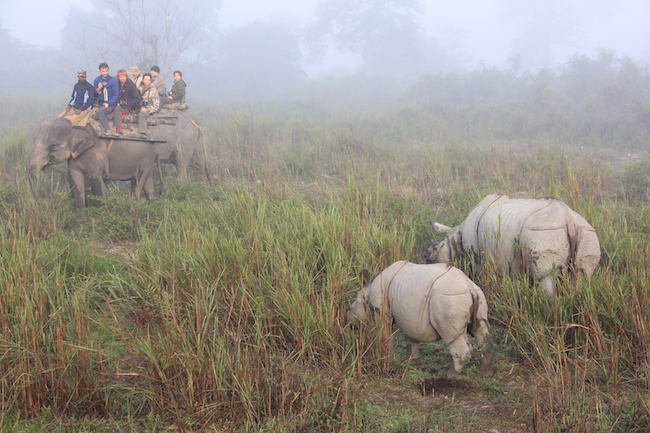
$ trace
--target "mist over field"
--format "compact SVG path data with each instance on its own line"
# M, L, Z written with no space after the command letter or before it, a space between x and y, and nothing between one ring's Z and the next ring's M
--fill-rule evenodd
M0 7L0 45L4 58L0 68L4 78L0 91L44 91L47 98L72 87L77 69L86 69L91 77L97 75L97 65L105 60L113 70L137 66L145 72L156 63L171 84L173 70L183 70L191 95L219 101L257 98L272 95L284 99L311 94L305 89L352 77L385 82L384 89L405 89L425 74L454 73L464 74L487 69L511 70L515 75L535 74L545 67L557 75L577 56L597 57L602 49L645 68L650 60L650 31L643 18L650 15L650 5L641 0L626 0L618 2L575 0L538 3L506 0L442 2L409 0L345 1L326 0L264 2L259 0L177 1L128 0L77 4L71 1L53 2L31 0L24 2L4 2Z

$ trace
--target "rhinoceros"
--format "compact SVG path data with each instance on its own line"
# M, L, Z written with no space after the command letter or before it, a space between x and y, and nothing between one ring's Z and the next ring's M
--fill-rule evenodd
M532 199L513 198L502 194L489 194L477 205L460 225L452 228L436 222L431 223L435 230L447 234L443 241L430 243L424 255L428 263L447 262L460 254L471 253L480 270L481 259L487 254L494 258L501 271L513 275L521 271L527 271L533 283L540 283L552 298L556 295L555 280L558 270L567 267L571 263L574 271L590 277L599 263L601 252L598 237L593 227L581 216L562 201L551 197Z
M389 324L395 323L406 335L407 347L411 361L415 364L422 363L419 359L421 342L433 342L441 339L449 345L453 363L447 374L448 378L459 375L472 354L472 347L467 336L468 332L476 338L477 346L485 349L479 372L486 376L493 376L491 365L495 350L495 346L490 339L486 299L481 289L476 285L459 269L447 264L416 264L405 261L397 261L370 280L368 272L364 270L361 277L362 286L347 313L347 319L350 323L366 319L368 310L374 311Z

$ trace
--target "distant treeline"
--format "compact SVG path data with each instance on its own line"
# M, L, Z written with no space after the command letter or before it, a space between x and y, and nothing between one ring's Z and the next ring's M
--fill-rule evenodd
M464 130L473 137L521 140L536 140L542 138L565 144L612 146L645 146L650 128L650 74L648 69L629 58L617 57L613 51L601 50L594 57L583 55L572 57L560 68L518 73L512 70L489 68L463 73L430 74L422 77L406 91L403 101L413 103L417 108L413 116L428 116L448 126L453 125L456 132Z

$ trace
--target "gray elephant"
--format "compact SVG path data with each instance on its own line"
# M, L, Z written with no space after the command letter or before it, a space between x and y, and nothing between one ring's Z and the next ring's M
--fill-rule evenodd
M204 176L208 176L207 171L201 165L199 158L199 143L202 139L202 133L199 127L188 112L161 110L157 117L162 118L166 115L171 115L176 118L175 125L162 124L160 121L156 126L150 127L152 138L164 140L167 142L158 144L159 160L162 163L174 164L178 173L181 178L185 177L189 166L203 173Z
M32 178L42 171L45 166L68 161L68 177L76 209L86 206L84 174L88 176L93 194L106 198L105 180L130 180L135 197L139 198L143 189L148 199L154 198L152 173L158 154L158 146L157 142L126 140L115 140L100 138L90 126L84 127L72 126L69 120L62 118L48 118L43 121L36 138L28 172Z

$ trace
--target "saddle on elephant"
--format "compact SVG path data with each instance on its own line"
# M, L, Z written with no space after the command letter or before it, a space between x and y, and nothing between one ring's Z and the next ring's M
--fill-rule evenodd
M116 122L115 116L112 114L108 116L109 124L111 130L118 131L123 138L134 139L140 140L142 137L138 130L138 116L137 112L131 111L123 111L121 118L121 122ZM176 125L179 114L176 108L172 107L179 104L170 104L163 108L158 112L150 116L147 120L147 124L150 128L155 137L155 128L159 125ZM104 136L105 134L102 126L97 115L96 110L93 110L88 122L96 132L98 136Z
M78 126L85 127L90 120L92 114L96 112L97 108L92 108L92 109L80 111L80 114L76 114L76 110L72 109L64 111L56 117L60 118L65 118L69 120L73 126Z

